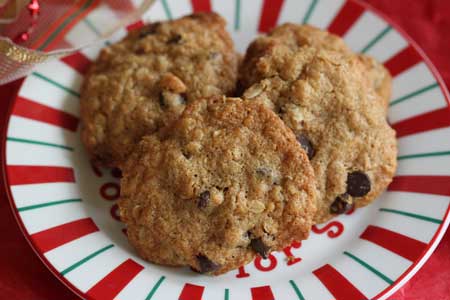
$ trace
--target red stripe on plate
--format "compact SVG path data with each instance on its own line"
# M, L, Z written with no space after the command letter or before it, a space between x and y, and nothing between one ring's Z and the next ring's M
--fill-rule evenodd
M73 54L65 57L60 60L77 71L81 74L85 75L86 74L89 67L92 62L84 55L80 52L77 52Z
M384 66L388 69L393 77L394 77L413 66L423 60L420 55L411 44L409 46L405 48L396 54L385 62L384 61Z
M355 286L334 268L328 264L327 264L313 271L313 273L322 283L335 298L337 300L361 300L368 298L360 292Z
M340 36L344 36L345 34L359 18L365 10L363 6L353 1L347 1L336 16L328 27L328 31L335 34Z
M106 4L113 10L122 15L125 12L130 12L134 10L136 8L131 0L123 0L119 1L109 0L105 0Z
M260 18L259 28L259 32L267 32L269 31L276 26L279 16L284 0L264 0L264 1Z
M179 297L179 300L201 300L204 290L204 286L200 286L187 283L186 283L183 288Z
M131 259L128 259L116 268L87 291L86 295L91 299L112 300L136 275L145 268Z
M388 188L389 191L400 191L422 193L428 194L443 195L450 196L450 176L396 176L391 183Z
M71 131L76 131L78 126L78 118L70 114L41 104L27 99L19 96L18 95L12 114L18 116L31 119L53 125L58 126Z
M396 131L397 137L401 137L431 130L450 126L450 112L448 107L436 110L423 114L407 119L391 125Z
M98 228L91 218L86 218L70 222L30 235L35 244L38 249L43 253L49 251L74 240L99 230Z
M191 0L192 10L195 12L209 12L212 10L210 0Z
M361 235L360 238L371 242L378 245L407 259L413 262L420 257L421 257L422 253L426 250L427 244L417 240L398 233L387 229L382 228L377 226L369 225L366 229Z
M251 288L252 300L275 300L275 299L270 286L259 286L261 287L257 287Z
M130 31L141 28L143 25L144 27L144 22L142 20L138 20L138 21L134 23L127 26L126 29L128 31Z
M66 182L75 182L75 178L73 169L67 167L45 166L31 166L7 165L8 179L9 185L15 185L32 184L43 183Z

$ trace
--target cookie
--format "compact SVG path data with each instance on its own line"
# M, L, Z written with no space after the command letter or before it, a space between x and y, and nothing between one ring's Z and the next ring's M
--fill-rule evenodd
M82 140L88 152L97 163L107 166L118 166L128 155L144 134L149 134L167 126L182 113L186 104L197 98L234 93L237 77L238 57L229 34L225 31L225 21L215 13L198 13L172 21L148 24L138 30L130 32L122 41L104 48L89 70L82 88L81 99Z
M392 87L392 78L388 70L380 63L372 57L365 55L359 54L358 58L365 68L366 72L364 72L365 77L366 76L375 92L378 94L386 111L386 113L391 99Z
M314 169L318 194L318 211L315 217L315 223L322 223L337 215L345 212L351 207L362 207L372 202L387 186L391 181L396 168L396 157L397 151L395 133L387 124L384 108L380 105L373 105L378 98L374 93L370 91L362 80L364 73L360 60L354 56L335 51L305 46L293 49L290 45L268 41L266 49L260 48L258 58L252 57L254 77L263 79L246 90L243 96L247 101L262 103L277 113L280 117L294 132L299 142L307 152Z
M298 49L304 46L310 46L316 48L340 52L345 54L352 55L353 53L343 40L338 36L310 25L299 25L290 23L286 23L273 29L266 37L257 39L250 45L240 71L240 83L244 89L262 79L257 76L255 65L260 56L270 48L277 44L282 44L294 50ZM381 64L371 57L363 54L357 54L358 59L360 60L364 75L364 80L367 80L367 84L380 96L380 103L387 109L390 100L391 92L391 77L387 69Z
M121 218L127 225L128 238L141 257L154 263L177 266L189 266L201 273L220 274L249 262L257 255L267 257L271 251L280 250L292 243L307 238L315 211L315 191L313 171L306 154L297 142L293 133L272 111L257 103L243 101L237 98L214 97L207 100L200 100L189 104L180 118L169 131L144 137L124 166L119 205Z

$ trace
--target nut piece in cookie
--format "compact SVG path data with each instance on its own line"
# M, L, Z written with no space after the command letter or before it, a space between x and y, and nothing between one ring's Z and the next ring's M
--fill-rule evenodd
M276 251L308 237L316 206L314 176L306 153L301 147L293 133L272 111L257 103L245 102L237 98L213 97L188 104L187 108L169 131L144 137L124 165L121 184L120 215L126 225L129 240L143 259L159 264L178 266L189 266L200 273L221 274L247 263L257 256L267 257L271 251Z
M98 164L117 167L129 154L144 134L149 134L167 126L181 114L187 103L199 98L234 93L237 77L238 55L235 51L231 38L225 29L225 21L215 13L199 13L172 21L153 23L131 32L121 41L103 49L98 58L90 68L82 87L81 98L82 141L89 153Z

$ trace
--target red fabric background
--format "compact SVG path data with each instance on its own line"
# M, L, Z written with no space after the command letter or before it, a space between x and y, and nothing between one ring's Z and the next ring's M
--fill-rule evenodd
M80 300L72 293L50 273L33 252L22 235L13 217L6 199L2 181L0 184L0 233L2 237L0 244L0 299L17 300ZM450 85L450 58L448 53L450 44L450 0L411 0L407 1L381 0L366 0L371 4L390 17L409 33L412 37L425 51L440 72L449 87ZM450 231L447 231L446 235L434 254L421 270L399 291L389 299L393 300L421 300L425 299L442 300L450 300ZM14 94L19 82L0 87L0 92L2 104L0 108L0 120L5 119L7 107L6 103ZM5 125L1 120L1 128Z

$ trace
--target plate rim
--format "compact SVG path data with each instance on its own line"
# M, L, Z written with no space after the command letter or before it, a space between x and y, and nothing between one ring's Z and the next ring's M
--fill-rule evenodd
M3 181L3 187L12 213L23 236L33 251L50 272L73 293L82 299L98 300L90 297L82 292L67 279L59 273L44 255L38 249L28 233L16 207L9 182L9 178L7 170L6 155L7 133L9 128L12 111L16 103L18 94L27 76L17 80L16 88L6 110L6 115L3 121L5 125L2 130L2 136L0 142L1 151L0 162L1 174ZM428 243L423 255L416 261L411 264L393 283L374 296L372 300L382 300L386 299L397 291L415 275L431 256L439 244L447 230L450 224L450 204L446 211L442 222ZM372 5L361 0L345 0L345 2L353 2L367 10L373 13L391 26L416 50L438 83L441 90L447 103L448 114L450 118L450 94L442 77L437 69L425 52L411 36L398 24L383 12L372 6Z

